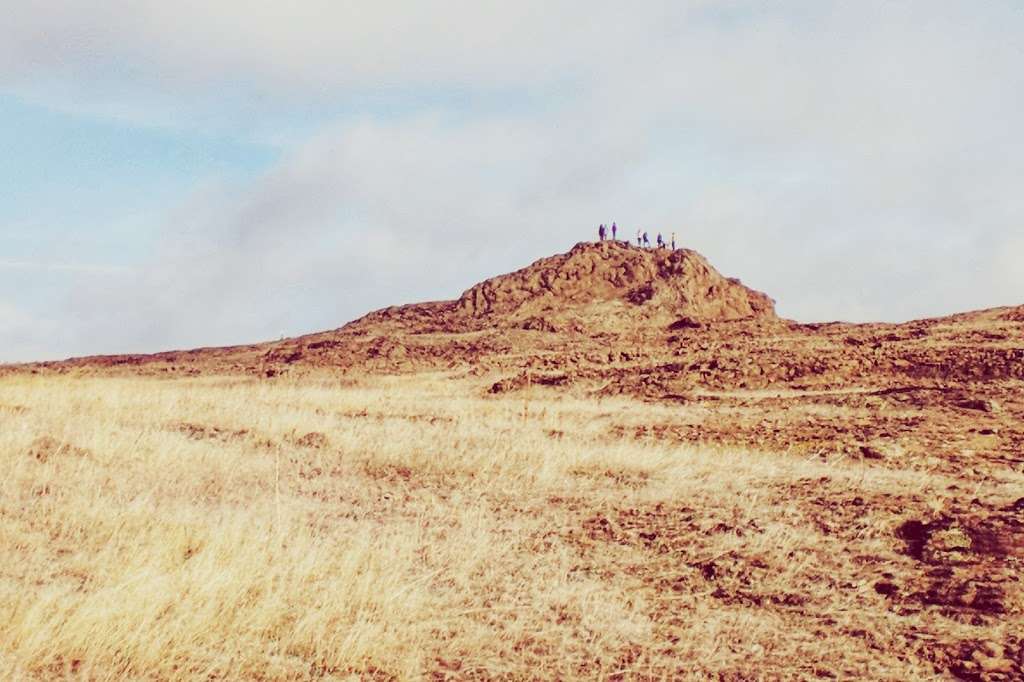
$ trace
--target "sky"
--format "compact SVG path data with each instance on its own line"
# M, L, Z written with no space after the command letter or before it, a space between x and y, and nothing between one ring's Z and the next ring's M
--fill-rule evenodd
M11 9L0 26L0 362L247 343L331 329L381 306L454 298L475 283L595 238L597 224L615 221L626 231L675 232L680 245L700 251L721 271L773 296L781 315L802 321L897 321L1024 302L1024 5L1019 1L653 0L635 3L566 0L242 1L55 0Z

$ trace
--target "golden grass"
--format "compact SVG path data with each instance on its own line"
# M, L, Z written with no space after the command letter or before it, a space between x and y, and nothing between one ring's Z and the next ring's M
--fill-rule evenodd
M898 518L938 503L952 482L944 477L761 453L709 450L611 436L613 426L688 418L686 407L654 406L622 399L589 402L539 390L513 397L485 397L480 386L423 374L344 385L329 379L272 382L218 377L185 380L9 377L0 381L0 675L5 679L218 679L619 678L864 676L922 680L936 675L929 642L977 638L978 628L925 611L901 616L871 587L879 571L915 571L892 534ZM895 504L828 519L810 501L854 497L895 499ZM983 491L990 498L1010 497L1024 480L1010 475ZM988 623L984 636L998 640L1019 620Z

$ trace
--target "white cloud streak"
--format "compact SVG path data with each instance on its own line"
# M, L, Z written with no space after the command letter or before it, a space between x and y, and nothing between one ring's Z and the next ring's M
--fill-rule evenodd
M56 272L91 275L104 275L109 276L127 274L131 269L121 266L101 265L81 263L67 263L7 260L0 260L0 269L7 270L17 270L47 272Z

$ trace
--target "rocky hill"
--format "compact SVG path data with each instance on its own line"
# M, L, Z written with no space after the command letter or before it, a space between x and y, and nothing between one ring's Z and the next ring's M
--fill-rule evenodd
M704 257L693 250L642 249L619 242L579 243L569 252L545 258L514 272L492 278L471 287L456 300L400 306L376 311L332 333L378 332L387 329L421 333L461 333L499 329L519 329L554 332L601 333L635 332L636 328L664 328L673 325L742 321L776 322L773 300L765 294L746 287L737 279L725 277L712 267Z
M500 378L495 390L514 390L519 386L546 382L603 392L637 394L652 398L686 395L709 390L891 388L913 383L986 382L1024 379L1024 307L995 309L898 324L800 324L778 318L771 298L719 273L697 252L642 249L618 242L581 243L568 252L539 260L520 270L484 281L453 300L392 307L373 312L336 330L265 344L141 355L88 358L34 366L34 371L138 372L167 374L252 373L268 376L301 372L398 372L446 370Z
M704 257L692 250L642 249L618 242L581 243L567 253L543 259L523 269L485 281L471 288L456 301L457 314L489 325L520 326L528 320L561 318L568 315L587 322L590 328L608 328L629 320L670 323L681 318L702 322L745 320L775 320L774 302L766 295L743 286L739 280L725 278L711 266Z

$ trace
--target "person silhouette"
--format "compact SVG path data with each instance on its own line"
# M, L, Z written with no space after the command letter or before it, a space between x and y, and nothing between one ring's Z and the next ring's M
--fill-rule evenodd
M642 237L642 232L640 228L638 228L636 234L637 247L641 247L642 245L641 239Z
M642 236L643 244L644 248L649 248L650 244L648 233L644 231Z
M598 233L599 239L602 243L605 239L606 233L606 229L603 223L599 226Z
M665 244L664 241L662 234L659 232L657 235L656 240L657 246L659 249L663 248Z
M676 250L676 241L675 232L672 232L671 239L671 248L673 251Z
M611 228L612 235L612 239L614 242L617 238L617 226L615 222L614 221Z

